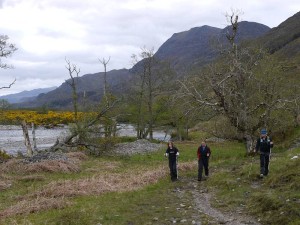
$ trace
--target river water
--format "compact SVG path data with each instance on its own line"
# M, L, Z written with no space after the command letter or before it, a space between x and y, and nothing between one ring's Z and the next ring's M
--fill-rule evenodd
M0 125L0 149L5 150L8 154L15 155L19 152L26 154L26 147L24 141L23 132L21 126L4 125ZM61 139L70 132L67 126L63 127L48 129L42 127L38 127L35 132L36 136L37 148L40 150L48 148L56 142L57 138ZM125 124L119 124L118 127L118 136L126 136L135 137L136 133L135 129L133 125ZM154 132L154 138L158 140L169 140L170 136L163 131L159 130ZM29 128L29 135L32 144L32 133Z

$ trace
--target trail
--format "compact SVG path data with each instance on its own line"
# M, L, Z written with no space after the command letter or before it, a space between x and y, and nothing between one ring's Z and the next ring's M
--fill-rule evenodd
M224 212L220 210L215 208L211 205L211 201L214 197L214 194L209 191L205 184L205 181L199 182L190 178L182 178L179 182L184 184L180 184L180 187L176 188L175 193L179 199L190 198L194 206L194 211L193 215L194 221L192 224L198 225L205 224L216 224L239 225L261 225L256 220L248 216L243 214L241 210L239 210L228 212Z

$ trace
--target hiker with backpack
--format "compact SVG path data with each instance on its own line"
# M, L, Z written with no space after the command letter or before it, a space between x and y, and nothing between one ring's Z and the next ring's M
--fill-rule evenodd
M177 148L174 146L173 142L169 141L168 143L168 147L166 151L165 156L168 157L169 161L170 174L171 178L172 181L176 181L178 179L177 162L177 157L179 156L179 152Z
M211 154L211 150L210 149L206 143L207 142L203 141L202 142L197 151L198 163L198 181L201 181L202 179L203 167L204 169L206 178L207 176L208 178L209 172L208 166L209 162L209 158Z
M267 131L266 129L262 129L260 133L260 138L258 138L254 152L259 151L260 153L260 177L263 178L263 177L268 175L269 171L269 166L271 151L272 146L273 148L273 142L271 138L267 135Z

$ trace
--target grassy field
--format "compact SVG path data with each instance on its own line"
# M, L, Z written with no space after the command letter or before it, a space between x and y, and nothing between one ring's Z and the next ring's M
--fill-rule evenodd
M189 142L175 143L180 150L179 167L180 180L176 182L170 182L167 159L163 157L164 149L151 154L129 156L91 157L86 156L81 153L73 153L69 155L73 163L53 162L46 164L25 166L13 160L0 166L0 224L127 224L172 224L176 223L189 224L196 224L197 220L204 224L218 224L215 220L195 206L193 193L207 190L215 196L210 200L213 206L225 213L235 211L253 216L259 220L261 224L300 224L300 159L290 159L296 155L300 156L300 149L286 150L285 145L274 149L274 153L271 160L269 176L263 179L259 179L259 156L245 156L244 144L236 142L208 143L213 151L210 161L210 178L203 182L196 182L197 171L196 150L199 142L195 140Z

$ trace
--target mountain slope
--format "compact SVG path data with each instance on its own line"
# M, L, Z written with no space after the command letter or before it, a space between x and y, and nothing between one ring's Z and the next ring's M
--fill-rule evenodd
M47 88L44 88L36 89L29 91L23 91L19 93L6 95L2 96L0 96L0 99L4 99L8 101L8 102L12 104L14 103L18 103L26 101L31 101L35 99L38 95L43 93L47 93L57 88L58 87L51 87Z
M263 46L269 49L270 53L274 53L284 49L285 48L289 49L287 50L285 55L288 57L291 57L296 55L299 54L300 50L299 40L300 36L300 12L299 12L294 15L283 22L278 26L274 28L271 29L267 34L260 38L258 38L258 41L263 44ZM288 45L292 45L293 47L288 46Z
M229 28L228 26L223 29L207 26L203 26L190 29L190 30L174 34L158 49L154 56L160 60L170 62L171 66L180 74L181 72L194 66L202 66L215 60L218 55L218 46L225 43L226 39L225 35ZM284 56L288 55L290 59L296 61L300 51L299 29L300 13L298 13L285 21L277 27L272 29L262 24L244 21L239 23L239 30L237 36L238 42L246 41L256 46L264 46L269 48L272 53ZM55 108L70 108L72 104L71 89L67 83L63 83L59 88L48 93L38 96L36 101L29 102L19 106L34 107L38 107L46 104L50 107ZM78 92L81 97L84 91L90 102L99 102L103 92L103 73L98 73L94 74L88 74L78 78ZM129 80L135 77L131 73L137 65L141 65L140 61L136 66L128 70L128 69L109 71L107 75L108 81L112 91L115 94L125 93L128 88L130 88Z
M67 82L71 83L70 82L70 78L68 81L63 83L56 89L45 94L40 94L34 101L26 102L14 106L17 107L40 107L46 105L51 108L58 109L63 108L70 109L72 106L72 90L70 86ZM84 93L88 101L97 102L101 99L103 91L104 75L104 72L92 74L87 74L77 79L77 92L79 97L79 101L83 101ZM112 92L116 94L124 92L128 82L130 76L130 72L126 69L122 69L120 70L114 70L107 72L107 81Z
M229 26L223 29L207 26L193 28L188 31L181 32L175 34L162 45L158 50L155 55L158 59L165 60L169 61L176 70L180 70L185 68L189 68L197 63L197 66L202 66L215 60L218 54L220 44L224 45L227 41L225 36L228 30L229 30ZM251 40L263 35L271 29L263 24L252 22L243 21L239 23L239 28L237 36L237 41Z

